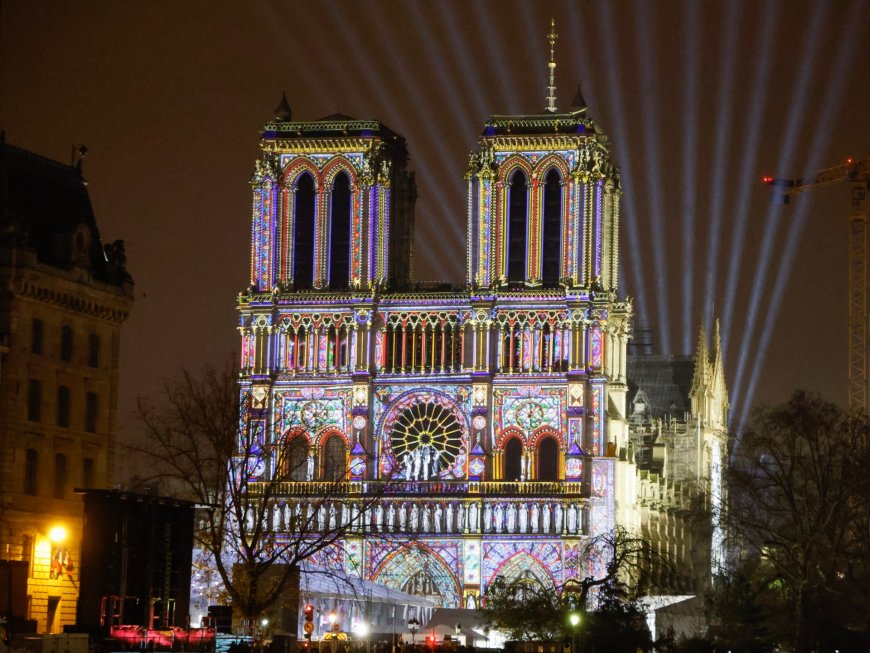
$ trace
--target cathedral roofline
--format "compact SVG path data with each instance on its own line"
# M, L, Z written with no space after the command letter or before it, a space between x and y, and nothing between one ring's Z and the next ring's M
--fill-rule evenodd
M566 113L555 113L545 112L537 114L493 115L485 124L483 136L493 136L505 134L532 134L551 133L555 134L574 133L588 133L596 135L600 133L591 119L586 116L586 106Z
M379 120L366 119L362 120L336 113L320 119L303 121L270 121L265 124L262 135L264 139L280 136L285 138L289 136L309 137L327 135L366 137L378 136L385 140L395 141L404 143L405 139Z

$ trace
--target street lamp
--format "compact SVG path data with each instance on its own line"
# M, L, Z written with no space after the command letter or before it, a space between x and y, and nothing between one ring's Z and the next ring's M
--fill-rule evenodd
M331 641L331 652L335 653L337 644L337 631L340 629L337 625L337 619L338 617L334 609L329 611L328 615L328 619L331 625L330 635Z
M368 641L369 626L366 621L359 621L354 630L356 635L361 639L365 641L365 648L368 653L369 647L369 639Z
M412 617L408 622L408 628L412 635L412 646L415 645L415 636L420 626L420 622L415 618L417 617Z
M576 612L571 612L569 615L569 622L572 627L572 653L576 653L576 635L577 627L580 622L580 615Z

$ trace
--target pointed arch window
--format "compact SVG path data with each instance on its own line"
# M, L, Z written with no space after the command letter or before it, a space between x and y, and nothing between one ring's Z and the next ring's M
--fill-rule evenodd
M523 448L521 440L516 437L512 437L506 443L504 449L504 479L510 481L519 481L522 477L522 464Z
M512 175L509 187L508 208L508 240L507 263L507 276L509 281L524 281L526 277L527 231L527 216L528 212L527 191L527 180L525 175L521 170L517 170Z
M351 185L347 173L341 172L336 177L333 185L331 201L330 227L329 234L330 239L329 254L329 285L332 290L341 290L349 288L351 210Z
M282 474L283 478L293 481L303 481L308 480L308 475L307 471L308 465L308 443L306 438L302 435L296 435L289 440L285 446Z
M560 175L557 170L553 169L546 175L545 182L543 200L542 272L542 280L545 285L555 286L558 282L560 274L560 264L562 220L562 187Z
M537 474L538 480L547 481L558 481L558 465L559 453L557 441L551 436L545 436L539 440L536 453L537 463Z
M296 288L311 288L313 280L314 245L315 207L315 188L314 181L311 175L304 172L299 178L296 185L294 206L293 269L293 280Z
M322 447L323 465L323 480L335 481L341 479L345 476L346 466L345 445L343 439L337 435L332 435L327 438Z

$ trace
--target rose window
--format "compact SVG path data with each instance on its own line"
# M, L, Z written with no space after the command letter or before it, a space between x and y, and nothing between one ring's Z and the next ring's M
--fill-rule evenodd
M455 415L450 409L433 402L420 402L407 407L399 413L392 427L390 438L391 449L404 478L411 480L424 480L436 477L443 471L453 466L462 450L462 429Z

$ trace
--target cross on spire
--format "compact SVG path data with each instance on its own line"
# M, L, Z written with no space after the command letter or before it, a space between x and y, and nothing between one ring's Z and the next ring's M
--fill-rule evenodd
M548 40L550 48L550 56L548 64L549 74L549 78L547 103L546 111L553 113L557 112L556 103L555 68L556 68L555 55L555 43L557 38L557 34L555 28L555 19L551 19L551 27L548 36Z

